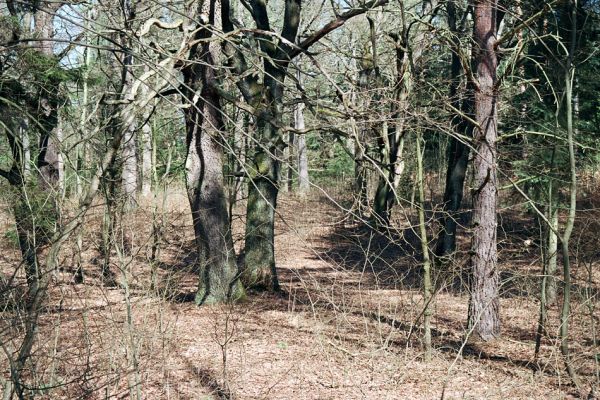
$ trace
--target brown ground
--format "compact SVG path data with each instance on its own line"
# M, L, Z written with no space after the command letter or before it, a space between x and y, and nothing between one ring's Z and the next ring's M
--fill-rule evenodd
M98 254L100 216L92 217L85 240L86 284L71 284L73 244L63 254L63 270L56 274L49 305L41 317L39 337L27 375L29 384L40 389L36 394L44 398L89 399L122 398L167 399L559 399L573 396L556 343L558 305L552 306L550 336L543 341L541 360L532 361L538 304L532 293L537 292L540 261L536 229L531 218L505 213L501 241L504 283L502 305L503 338L493 343L473 345L463 343L468 295L460 278L464 271L464 262L453 269L454 278L439 278L433 323L434 353L432 362L423 362L420 319L423 304L419 284L419 254L413 249L414 235L409 228L392 234L397 241L356 227L344 218L344 213L319 193L306 200L283 194L280 204L276 243L278 268L284 293L278 296L251 292L245 302L231 306L198 307L188 301L197 281L190 268L192 233L183 194L174 191L170 196L159 267L159 289L151 290L149 259L151 207L142 207L126 229L133 243L133 262L113 256L119 281L127 280L130 294L122 287L103 287L93 260ZM575 301L571 349L587 391L596 381L594 334L588 307L580 299L586 292L586 256L577 256L575 285L580 297ZM20 344L22 317L11 304L2 311L1 339L4 351L0 357L4 380L10 377L6 354L12 354ZM3 238L1 256L4 275L9 278L18 263L18 254L11 238ZM592 220L587 216L578 231L582 249L598 247L586 239L585 231L598 234L597 227L584 226ZM3 296L18 303L22 288L18 287ZM10 230L10 215L3 216L2 226ZM20 271L11 285L23 283ZM235 231L238 235L243 225L236 219ZM529 238L535 242L529 247L523 242Z

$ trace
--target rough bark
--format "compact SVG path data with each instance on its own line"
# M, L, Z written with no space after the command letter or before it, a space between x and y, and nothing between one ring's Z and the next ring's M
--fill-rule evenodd
M275 211L277 204L278 188L277 183L279 178L280 162L272 156L274 149L265 149L260 146L255 149L252 160L248 190L248 199L246 217L245 250L243 281L248 287L278 291L279 285L275 261L274 246L274 234ZM267 122L259 116L257 130L259 135L273 138L278 132Z
M492 340L500 335L499 298L498 299L499 283L497 244L497 144L497 56L495 47L497 28L497 2L493 0L478 0L474 6L474 42L476 47L473 53L476 73L475 108L475 115L477 123L474 134L474 145L475 151L474 164L471 267L471 295L469 304L468 325L473 337L486 341Z
M251 82L252 86L261 88L250 95L241 88L246 101L252 102L259 99L261 111L256 115L257 121L256 127L257 144L250 167L248 197L246 220L245 251L243 281L250 287L279 291L279 285L275 263L274 244L274 234L275 212L279 187L280 162L276 156L282 153L283 141L281 137L283 105L284 82L291 59L288 46L282 42L274 43L266 36L259 41L261 49L265 55L262 60L264 70L263 83L259 85L256 80ZM300 20L301 0L287 0L285 4L284 19L281 35L287 42L295 43ZM266 31L272 31L265 2L258 0L252 0L251 4L253 15L257 28Z
M187 87L192 89L185 94L188 100L193 99L192 107L186 108L186 140L187 146L186 173L187 189L191 210L198 256L199 284L196 296L196 304L208 304L239 299L245 293L240 282L230 227L226 184L223 172L223 156L222 143L223 125L220 98L213 85L217 78L215 72L217 52L217 45L208 41L203 41L192 49L190 57L194 62L185 68L184 75ZM206 39L212 36L212 28L208 25L214 25L220 13L220 1L211 0L207 2L200 2L196 11L196 19L202 21L204 27L198 30L195 36L197 40ZM207 16L208 20L202 20L201 14Z

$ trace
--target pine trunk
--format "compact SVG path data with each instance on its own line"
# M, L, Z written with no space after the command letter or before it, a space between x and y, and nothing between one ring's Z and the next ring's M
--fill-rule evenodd
M469 306L468 325L474 337L486 341L492 340L500 335L499 298L499 282L497 244L497 151L496 147L497 135L497 96L496 89L497 57L495 47L497 24L497 3L492 0L480 0L475 3L474 12L474 42L476 46L474 52L477 83L475 93L475 114L478 125L475 130L474 147L475 147L474 168L473 197L471 275L471 296Z

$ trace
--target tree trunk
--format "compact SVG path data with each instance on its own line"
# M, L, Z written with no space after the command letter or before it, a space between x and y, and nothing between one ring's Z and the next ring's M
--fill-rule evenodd
M557 297L557 284L556 280L558 249L558 238L557 233L559 228L558 199L552 184L550 191L550 196L551 196L548 207L548 215L551 226L547 228L547 255L546 266L544 274L545 282L545 291L547 304L555 304Z
M297 165L298 171L298 187L300 194L305 195L310 190L310 186L308 166L308 155L306 143L306 138L304 134L299 134L296 139L297 143L297 157L298 161ZM304 112L305 104L301 102L296 105L294 111L294 127L299 131L303 131L305 128ZM296 77L300 86L302 83L302 76L299 68L297 71Z
M423 155L421 147L422 137L422 133L418 132L416 140L417 174L417 183L419 195L418 215L419 217L419 236L423 258L423 296L424 300L423 321L424 332L423 339L425 350L425 360L430 361L432 356L431 327L431 319L433 312L431 303L433 296L433 288L431 278L431 264L429 250L429 242L427 237L427 233L425 217L425 202L423 168Z
M141 183L141 192L142 196L150 196L152 187L153 157L152 158L153 151L153 133L151 124L149 120L151 108L147 107L142 114L143 124L141 130ZM144 85L143 96L147 95L147 89Z
M248 185L248 198L246 218L245 253L243 280L246 286L259 289L277 291L279 290L274 251L274 233L275 211L277 202L278 190L277 184L279 178L280 162L271 155L277 150L273 148L265 149L258 145L252 158L253 164L250 168L250 177ZM258 143L265 143L279 135L279 131L259 115L257 123L257 133L260 138Z
M128 209L134 206L136 202L136 196L138 184L137 139L137 122L134 118L130 125L125 128L121 153L122 161L121 187L125 208ZM126 69L125 87L127 92L133 84L134 77L131 71L133 59L125 63ZM126 58L132 57L129 53Z
M577 171L575 147L575 139L573 85L576 69L574 62L578 31L577 16L578 0L571 0L569 5L571 26L569 39L570 43L564 73L565 95L564 99L567 135L567 141L569 156L570 177L569 194L569 211L561 241L563 268L563 301L560 316L560 347L568 374L574 385L581 391L581 385L578 375L570 357L569 342L569 328L571 289L571 274L570 241L575 222L577 207Z
M40 172L39 177L41 187L50 191L58 191L60 187L61 176L60 175L60 144L54 130L58 127L58 96L49 96L40 98L40 107L43 117L40 121L41 128L40 139L40 147L37 165ZM54 13L51 11L57 6L53 6L52 10L37 11L35 14L35 32L41 39L37 44L37 48L44 57L53 58L53 38L54 34L53 25L53 19Z
M472 233L471 276L471 296L469 304L468 325L474 337L486 341L494 339L500 335L499 299L499 277L497 261L497 173L496 169L497 157L496 143L497 139L497 96L496 89L497 57L495 48L497 24L497 3L493 0L478 0L474 7L474 64L477 74L477 87L475 91L475 114L478 125L475 131L474 145L475 149L474 168Z
M184 71L186 85L191 89L185 94L188 99L194 98L195 102L192 107L186 108L187 157L186 162L186 174L188 198L190 203L198 255L199 277L199 284L195 299L197 304L209 304L239 299L245 294L240 282L230 226L225 178L223 174L223 126L220 98L213 85L216 80L215 69L216 43L203 40L212 36L212 28L197 30L195 39L202 42L193 48L191 54L194 63L187 66ZM197 11L198 16L202 13L208 16L208 24L214 25L216 16L220 15L220 1L212 0L204 4L200 4ZM199 96L193 96L197 90L201 90Z

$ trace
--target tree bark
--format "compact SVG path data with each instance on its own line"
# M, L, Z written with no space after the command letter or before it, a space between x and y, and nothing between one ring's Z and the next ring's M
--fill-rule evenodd
M298 175L298 187L300 194L305 195L310 190L310 186L308 166L308 155L306 143L306 138L304 134L300 134L296 136L297 148L297 155L298 163L297 161ZM305 105L302 101L295 106L294 113L294 125L296 130L301 131L305 129L304 109ZM298 69L296 75L299 84L302 85L302 77L300 69Z
M213 85L217 78L215 72L217 52L217 43L204 40L210 37L221 8L220 0L211 0L207 2L199 2L195 19L201 21L203 26L196 32L195 39L203 41L192 49L190 58L195 61L184 69L185 84L190 89L185 94L184 102L193 99L193 105L185 110L187 142L186 175L188 198L190 203L198 255L199 284L195 299L197 304L209 304L237 300L245 294L240 282L230 226L225 178L223 174L223 124L220 97ZM209 20L202 20L206 15ZM199 91L201 95L194 95Z
M258 145L253 155L248 187L248 198L246 216L245 251L243 281L246 286L258 289L278 291L279 285L275 261L274 246L274 233L275 211L277 203L280 162L273 156L277 149L272 147L265 149L262 145ZM257 127L257 133L259 137L259 143L269 142L276 138L280 133L278 129L265 120L265 116L258 116Z
M495 46L497 30L497 2L493 0L477 0L474 6L474 64L477 75L475 95L475 116L478 125L475 129L474 145L475 149L474 166L471 270L471 296L469 304L468 325L474 337L486 341L492 340L500 335L498 258L497 251L497 144L497 56Z
M148 114L146 111L143 116L145 122L142 126L141 146L142 154L142 172L141 170L142 185L141 190L142 196L149 196L152 190L152 128L148 119Z
M136 203L136 197L138 185L137 138L137 120L133 118L131 122L126 128L121 149L121 161L122 165L121 176L121 188L125 209L131 209ZM133 68L133 54L129 51L124 54L124 89L127 93L134 83ZM131 19L134 14L129 0L124 2L126 8L124 11L127 16L125 23L126 30L130 30ZM131 44L128 36L124 34L121 37L121 44L126 48L130 48Z

